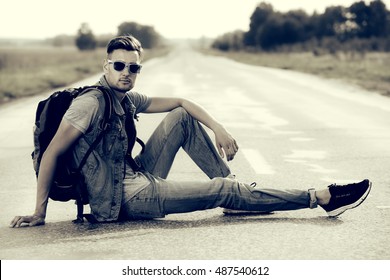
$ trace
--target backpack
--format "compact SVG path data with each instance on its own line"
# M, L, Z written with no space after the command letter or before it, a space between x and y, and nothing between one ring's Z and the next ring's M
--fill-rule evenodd
M72 149L70 149L58 160L53 182L50 189L49 198L56 201L64 201L75 200L77 205L77 218L72 222L81 223L84 221L83 216L88 219L93 218L91 215L83 215L83 206L89 203L87 190L81 170L91 152L94 150L103 137L105 132L109 128L107 124L112 114L112 101L111 96L103 86L86 86L85 87L73 88L55 92L46 99L39 102L36 112L34 130L33 134L34 138L34 149L32 153L33 167L38 178L40 163L43 155L49 144L57 131L63 116L75 98L92 89L96 89L101 91L105 99L105 108L102 126L103 130L97 137L92 144L77 168L72 167Z

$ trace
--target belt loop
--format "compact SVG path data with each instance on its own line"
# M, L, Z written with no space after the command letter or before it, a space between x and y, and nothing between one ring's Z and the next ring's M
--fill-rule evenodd
M314 188L312 188L308 190L310 199L310 209L316 208L318 205L316 196L316 192Z

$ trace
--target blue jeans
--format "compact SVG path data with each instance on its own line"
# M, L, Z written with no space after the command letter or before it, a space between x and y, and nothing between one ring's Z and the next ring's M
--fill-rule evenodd
M313 208L317 206L312 200L316 198L307 191L267 189L239 182L233 179L224 178L230 174L229 168L219 155L213 143L201 125L195 120L182 108L178 108L169 113L157 128L146 144L144 153L135 158L146 171L145 176L149 179L150 183L127 202L122 209L127 219L144 219L161 218L168 214L189 212L220 207L241 210L254 210L270 212L280 210L293 210L305 208ZM211 180L205 182L199 181L185 182L166 180L176 154L181 147L185 150L190 157Z

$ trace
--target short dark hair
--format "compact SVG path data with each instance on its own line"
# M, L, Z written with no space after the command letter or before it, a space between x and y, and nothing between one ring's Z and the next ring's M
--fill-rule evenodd
M122 36L118 36L110 40L110 41L107 46L107 55L111 54L114 50L120 49L124 49L130 51L136 51L141 59L143 53L143 49L141 44L134 36L130 35L124 35Z

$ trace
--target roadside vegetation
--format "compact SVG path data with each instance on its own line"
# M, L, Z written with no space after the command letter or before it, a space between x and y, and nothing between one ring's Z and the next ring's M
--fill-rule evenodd
M367 90L376 92L390 97L390 53L386 52L371 52L363 54L342 52L334 54L330 54L316 55L311 52L254 52L234 51L224 52L213 49L202 49L202 53L210 55L223 56L239 62L252 65L292 70L317 75L325 78L341 80L358 86Z
M262 2L256 7L251 16L249 30L245 32L238 30L221 35L210 43L212 50L203 50L209 54L222 55L244 63L300 71L314 74L328 78L342 79L390 97L390 12L382 0L373 0L369 3L358 1L348 7L338 6L328 7L322 14L316 13L310 15L302 10L295 10L283 13L274 10L272 5Z
M67 85L97 73L102 70L102 59L104 54L104 50L97 50L89 52L81 52L74 48L53 48L48 47L44 48L32 48L0 49L0 96L2 103L17 98L33 95L48 90Z
M115 34L96 37L86 24L82 24L77 36L59 36L46 41L32 42L27 42L17 45L9 43L3 43L0 47L0 104L22 97L30 96L39 93L57 88L66 86L95 74L102 72L102 64L105 57L106 46L108 42ZM145 53L143 62L154 57L166 55L169 51L168 47L164 46L162 39L151 27L139 25L131 22L125 22L118 27L118 35L127 34L134 34L136 37L144 40ZM141 30L142 34L135 34Z
M14 49L4 48L0 48L0 104L17 98L29 96L59 87L63 87L98 73L102 72L102 65L105 54L105 49L101 48L90 51L80 51L75 48L60 48L47 47L43 48L18 48ZM144 61L157 56L161 56L167 54L168 48L159 48L155 49L145 50Z

